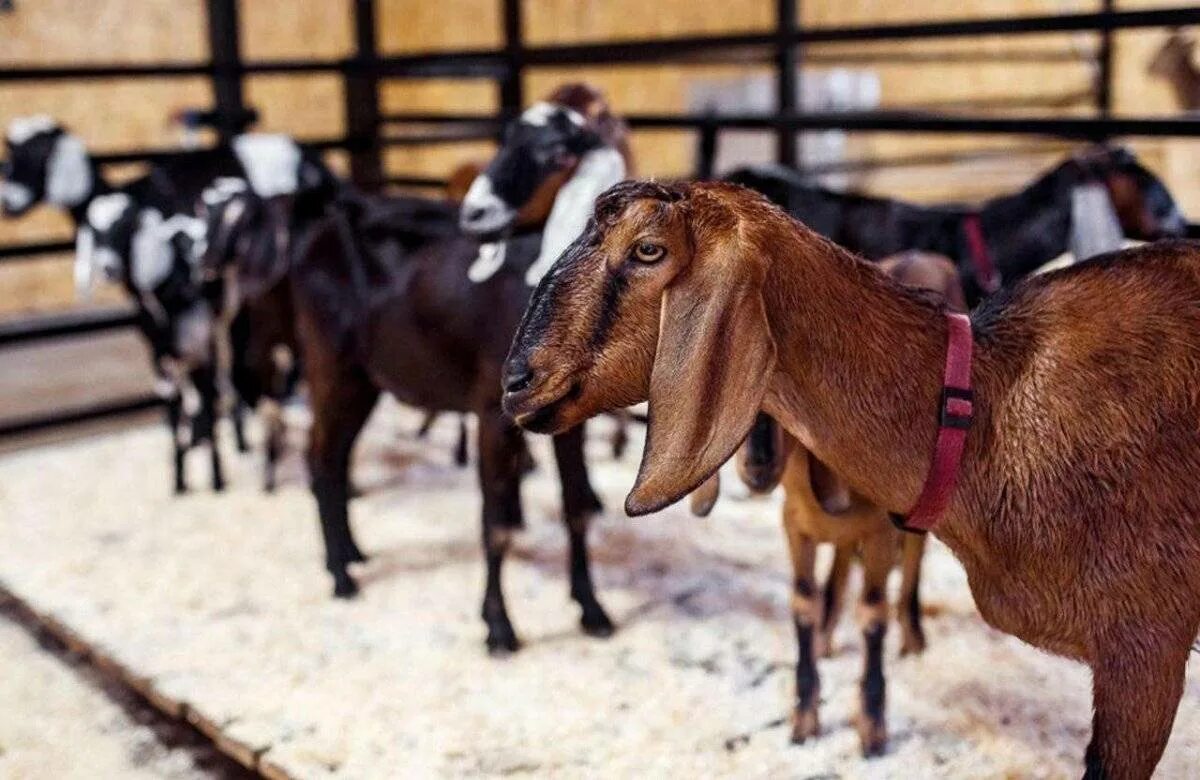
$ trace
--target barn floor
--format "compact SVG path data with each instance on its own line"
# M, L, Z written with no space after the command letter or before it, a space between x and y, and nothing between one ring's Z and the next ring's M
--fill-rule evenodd
M450 464L456 425L441 419L430 443L411 438L420 416L389 403L376 413L359 448L356 480L363 493L351 510L359 541L374 558L359 571L364 593L353 603L333 602L321 563L318 528L298 456L291 457L278 495L260 494L257 458L228 455L231 491L217 497L206 491L205 456L193 455L190 496L170 497L166 434L154 425L0 457L0 582L32 608L62 624L147 686L165 707L177 706L268 772L305 778L473 775L827 777L1076 777L1090 726L1089 676L1084 668L1040 653L985 627L975 613L960 567L937 543L925 563L930 651L918 658L896 659L898 631L889 632L887 661L891 742L886 757L862 761L851 722L861 658L849 609L833 659L821 663L824 736L804 746L787 745L792 649L786 556L777 522L777 501L724 496L711 517L699 521L678 506L650 518L627 520L618 508L635 472L640 445L614 462L596 423L592 443L593 479L611 511L594 526L592 547L599 595L621 628L609 641L586 638L577 629L577 610L569 600L552 462L545 441L534 441L540 468L525 484L527 528L505 573L509 610L526 649L507 659L488 658L478 613L483 577L473 472ZM1192 777L1200 754L1200 670L1192 663L1185 700L1159 776ZM37 674L31 663L6 664L5 677ZM0 731L17 713L0 706Z

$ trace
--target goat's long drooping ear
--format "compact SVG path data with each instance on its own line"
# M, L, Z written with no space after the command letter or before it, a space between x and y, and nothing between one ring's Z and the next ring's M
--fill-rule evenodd
M535 286L567 247L582 234L592 213L595 202L599 195L626 177L625 159L618 150L607 147L598 147L583 154L572 177L562 186L556 197L543 231L542 243L538 258L526 272L526 284Z
M703 203L694 195L690 204L694 258L663 293L660 316L660 332L650 381L647 441L637 479L624 505L629 515L640 515L661 509L694 490L730 458L750 430L764 398L775 364L775 345L769 329L761 289L765 272L761 258L744 256L753 249L740 243L738 219L731 213L720 215L709 213L720 205Z

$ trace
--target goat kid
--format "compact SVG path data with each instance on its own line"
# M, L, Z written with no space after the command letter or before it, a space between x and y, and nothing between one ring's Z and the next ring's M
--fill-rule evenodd
M1028 279L982 306L972 316L974 410L955 492L934 531L962 561L980 614L992 625L1045 650L1085 662L1093 672L1093 735L1085 756L1085 778L1149 778L1164 750L1183 688L1187 657L1200 625L1200 436L1200 245L1179 241L1143 246ZM876 505L904 514L922 490L936 438L949 326L945 312L809 230L754 193L725 183L673 187L629 182L610 191L597 203L594 226L563 256L535 292L507 362L505 408L521 425L547 433L571 427L603 409L650 399L647 447L625 510L638 516L673 503L705 479L741 444L760 409L770 412L799 442Z
M223 491L225 483L215 426L219 415L219 385L216 366L215 313L198 280L197 266L205 246L205 225L197 219L177 215L165 220L155 209L130 210L125 208L129 197L122 193L112 193L95 198L89 206L88 222L99 228L93 254L100 269L108 281L122 285L136 305L136 323L149 348L157 379L156 390L166 404L166 421L174 442L174 492L186 493L185 458L188 449L205 441L210 447L213 491Z
M818 709L820 685L816 659L830 654L850 569L856 555L861 559L865 578L858 611L866 653L857 723L863 753L867 756L882 754L886 744L885 692L882 651L887 625L886 584L899 550L902 573L896 614L902 633L900 655L923 652L926 643L921 623L920 574L926 535L900 533L893 526L887 512L866 499L777 425L768 415L760 413L736 457L738 473L753 493L767 493L782 481L785 489L783 521L793 568L793 608L798 647L792 741L799 743L819 733ZM907 287L924 290L946 302L953 310L966 311L960 284L953 262L942 256L909 251L883 260L876 267ZM817 547L825 543L835 547L825 587L818 589L814 572Z

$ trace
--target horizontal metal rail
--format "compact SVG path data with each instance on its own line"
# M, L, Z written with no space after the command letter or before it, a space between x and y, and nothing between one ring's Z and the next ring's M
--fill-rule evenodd
M42 414L24 416L7 419L0 419L0 438L33 433L47 429L93 421L99 419L130 415L161 407L163 400L153 394L135 397L101 402L95 404Z
M131 308L123 307L93 311L73 312L23 319L0 324L0 346L8 346L40 340L108 331L130 327L136 323L135 313Z
M24 244L0 246L0 262L7 262L22 261L29 258L47 255L74 252L74 244L68 241L47 241Z
M796 45L805 44L965 37L984 35L1021 35L1069 32L1091 32L1200 24L1200 7L1181 7L1150 10L972 19L861 26L804 28L788 33L786 40ZM721 49L767 48L779 44L778 34L766 31L758 33L608 41L604 42L526 47L522 52L523 66L541 66L646 62L701 55ZM422 52L364 60L359 59L258 61L241 64L236 71L241 74L344 72L367 68L383 77L448 76L502 78L509 68L504 51L489 48ZM10 67L0 71L0 81L211 76L216 70L212 62L193 63L146 63L28 67Z

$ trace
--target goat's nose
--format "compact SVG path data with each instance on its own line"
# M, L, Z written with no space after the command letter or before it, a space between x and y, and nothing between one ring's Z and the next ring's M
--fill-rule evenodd
M506 393L516 393L529 387L534 377L534 373L525 360L511 360L506 364L502 379L503 389Z

